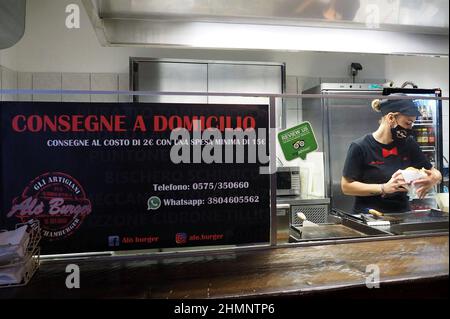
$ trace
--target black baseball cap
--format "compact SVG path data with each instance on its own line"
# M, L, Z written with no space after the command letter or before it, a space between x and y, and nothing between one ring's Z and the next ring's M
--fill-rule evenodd
M421 115L420 111L419 111L417 102L414 100L400 99L402 100L382 100L380 103L380 110L383 115L385 115L392 112L393 113L399 112L400 114L408 116L413 116L417 117ZM389 96L407 96L406 94L400 93L394 93Z

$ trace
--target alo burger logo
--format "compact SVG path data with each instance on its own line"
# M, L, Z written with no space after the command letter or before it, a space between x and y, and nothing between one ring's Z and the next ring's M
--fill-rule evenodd
M43 234L43 236L52 241L64 238L72 235L74 231L80 227L86 216L90 214L92 210L91 204L79 182L72 177L66 174L58 172L50 172L37 177L25 188L21 196L14 198L11 210L7 213L7 218L15 217L25 222L31 219L39 219Z

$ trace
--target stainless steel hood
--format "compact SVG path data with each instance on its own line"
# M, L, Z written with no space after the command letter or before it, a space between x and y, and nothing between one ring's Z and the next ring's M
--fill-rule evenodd
M257 49L280 50L355 52L448 55L449 2L442 0L289 0L93 0L82 0L99 39L103 45L110 46L125 45L237 49Z

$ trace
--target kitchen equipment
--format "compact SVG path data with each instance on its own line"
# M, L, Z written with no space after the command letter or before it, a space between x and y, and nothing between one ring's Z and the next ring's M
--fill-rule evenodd
M431 209L432 210L418 211L409 211L402 213L389 214L385 213L380 217L376 218L387 220L395 218L393 221L391 220L391 224L413 224L411 223L418 224L422 223L443 222L448 222L448 215L444 212L439 210ZM369 216L376 216L371 214Z
M390 221L378 219L378 218L371 215L361 214L361 217L364 223L369 226L390 226Z
M299 167L277 167L277 173L276 171L277 179L277 193L276 191L277 196L285 196L300 195L300 171Z
M311 200L305 200L300 205L292 204L291 216L290 225L301 225L303 221L297 216L297 212L303 213L306 217L308 221L318 224L328 223L329 203L328 199L315 199ZM311 204L307 203L310 202Z
M353 229L340 224L321 224L323 225L299 226L293 226L291 233L291 239L297 241L315 239L328 239L349 238L363 237L367 236L363 233Z
M388 221L391 223L398 223L402 221L404 219L394 216L386 216L385 214L374 209L368 209L367 212L368 213L374 216L375 216L376 219L380 219L384 221Z

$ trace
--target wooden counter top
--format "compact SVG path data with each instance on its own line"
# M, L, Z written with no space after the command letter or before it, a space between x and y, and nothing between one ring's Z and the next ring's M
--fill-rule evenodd
M376 241L303 247L280 248L249 252L231 253L224 255L154 260L149 259L93 261L44 261L30 283L26 287L0 289L0 298L180 298L272 297L277 296L302 295L348 287L365 287L366 275L366 267L371 264L377 264L380 270L381 287L390 282L401 282L428 279L448 279L449 269L449 244L448 235L416 238L380 240ZM66 289L65 284L66 277L65 266L74 262L81 268L80 289Z

